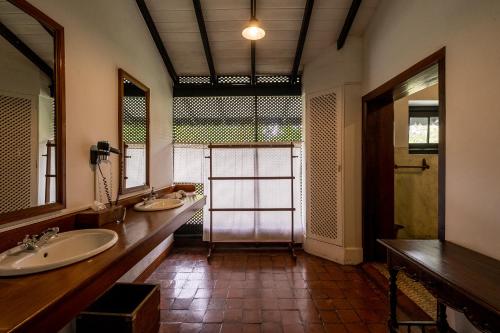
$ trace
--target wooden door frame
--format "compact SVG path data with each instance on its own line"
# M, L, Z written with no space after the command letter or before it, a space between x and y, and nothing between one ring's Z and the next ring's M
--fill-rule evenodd
M446 134L445 130L446 116L445 81L446 77L445 72L445 64L446 48L444 47L415 64L406 70L365 95L362 98L363 115L362 116L362 205L363 255L365 261L372 259L372 249L368 249L369 240L376 236L372 232L373 229L366 227L367 219L367 201L366 192L367 186L370 186L367 174L367 161L365 143L368 138L367 127L367 116L370 111L369 107L369 103L377 100L386 99L394 102L394 93L398 88L398 93L401 93L404 83L423 71L437 64L438 65L439 113L440 118L439 131L438 189L438 240L445 240L445 161L446 163L445 153L446 143L445 145Z

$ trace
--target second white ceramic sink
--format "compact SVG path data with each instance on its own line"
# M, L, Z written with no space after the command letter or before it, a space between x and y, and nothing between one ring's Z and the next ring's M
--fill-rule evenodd
M118 236L116 232L108 229L84 229L64 232L51 239L45 244L34 250L28 250L21 245L10 249L0 254L0 276L10 276L21 275L45 271L68 265L76 262L81 261L107 250L117 242Z
M176 208L181 206L185 203L180 199L163 198L161 199L156 199L148 201L144 203L143 202L139 203L134 206L135 210L142 211L155 211L166 210Z

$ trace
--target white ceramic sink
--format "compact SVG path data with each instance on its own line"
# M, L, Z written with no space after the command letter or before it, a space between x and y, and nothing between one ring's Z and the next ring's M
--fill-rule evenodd
M155 211L166 210L176 208L181 206L185 203L180 199L162 198L164 199L155 199L145 203L142 202L135 205L134 208L139 211Z
M46 244L35 250L30 250L26 249L21 246L17 246L0 254L0 276L8 276L21 275L45 271L57 268L81 261L100 253L106 250L115 244L118 239L117 233L111 230L103 229L86 229L66 232L61 233L49 240Z

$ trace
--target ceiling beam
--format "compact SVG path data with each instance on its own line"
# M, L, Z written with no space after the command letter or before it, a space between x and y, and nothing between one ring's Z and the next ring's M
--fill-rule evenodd
M341 31L337 40L337 50L339 50L343 47L355 18L359 8L362 0L353 0L350 8Z
M256 44L255 40L252 40L251 43L251 84L256 84ZM256 18L256 0L250 0L251 4L250 8L251 10L251 20L257 19Z
M197 20L200 33L203 44L204 49L206 58L210 73L211 81L214 85L216 82L216 73L213 59L209 43L208 35L206 29L205 23L201 6L200 0L193 0L193 3Z
M172 79L176 84L178 81L178 76L171 61L164 44L158 31L151 16L146 4L144 0L135 0L140 10L143 17L152 37L155 44Z
M310 20L312 13L314 4L314 0L307 0L305 8L300 32L295 55L291 76L291 82L294 84L298 76L298 72L305 43Z
M0 35L3 37L14 47L27 58L44 73L52 80L54 79L54 73L52 68L39 56L27 45L21 40L8 28L0 22Z
M287 83L285 84L266 84L244 85L217 85L207 84L201 85L179 84L174 86L173 91L173 97L191 97L214 96L298 96L302 94L302 86L298 84L291 85Z

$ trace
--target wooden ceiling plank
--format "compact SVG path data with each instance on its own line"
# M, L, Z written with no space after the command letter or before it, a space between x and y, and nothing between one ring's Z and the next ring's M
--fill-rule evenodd
M10 30L6 26L0 22L0 35L4 38L14 47L27 58L35 65L52 80L54 79L54 73L52 68L37 54L21 40Z
M216 73L213 59L210 47L210 45L206 28L202 10L200 0L193 0L193 4L195 11L196 16L200 34L202 41L206 58L210 73L211 82L214 84L216 83Z
M135 0L143 17L149 30L155 44L161 56L169 74L174 82L178 82L178 76L168 54L164 44L157 29L146 4L144 0Z

